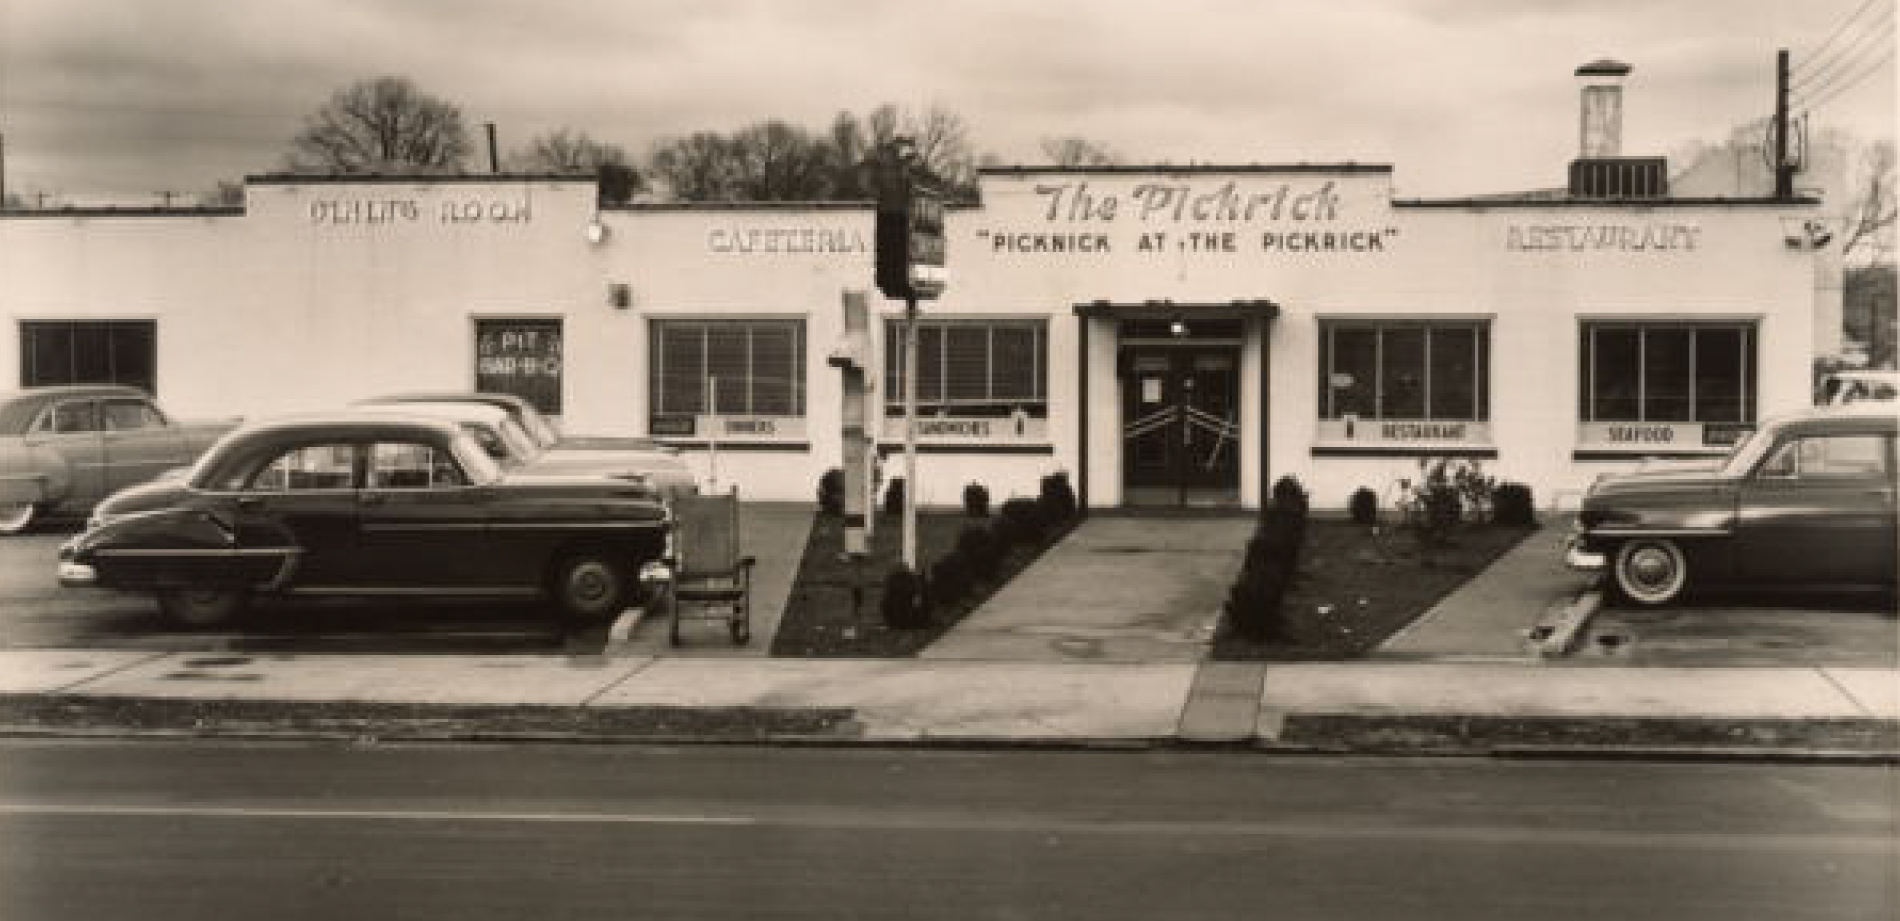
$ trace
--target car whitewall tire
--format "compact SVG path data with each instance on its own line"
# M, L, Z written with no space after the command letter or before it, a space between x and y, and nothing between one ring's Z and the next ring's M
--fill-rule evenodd
M1671 540L1658 538L1636 538L1624 542L1618 547L1612 568L1612 573L1616 587L1622 596L1640 604L1649 605L1665 604L1677 598L1686 584L1688 575L1686 558L1678 545Z
M29 527L36 515L37 507L31 503L15 503L13 504L0 504L0 535L12 535L21 533Z

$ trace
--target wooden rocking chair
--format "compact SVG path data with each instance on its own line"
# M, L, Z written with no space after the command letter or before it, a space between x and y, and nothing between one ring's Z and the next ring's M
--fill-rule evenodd
M756 558L742 554L737 490L723 494L677 496L671 501L675 521L672 578L663 589L672 615L669 638L672 645L679 646L682 620L725 620L734 645L743 645L750 640L750 573Z

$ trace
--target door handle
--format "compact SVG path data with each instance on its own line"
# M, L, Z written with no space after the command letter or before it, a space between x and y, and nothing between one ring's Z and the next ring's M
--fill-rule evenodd
M386 503L387 497L379 493L361 493L359 496L359 502L363 505L381 505Z
M263 500L258 497L241 497L236 500L236 505L240 510L249 511L257 511L263 507Z

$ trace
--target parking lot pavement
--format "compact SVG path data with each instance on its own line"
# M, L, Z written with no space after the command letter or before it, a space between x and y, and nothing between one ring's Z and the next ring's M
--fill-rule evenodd
M1566 661L1572 664L1686 666L1802 666L1892 668L1900 665L1900 624L1892 599L1873 596L1760 596L1729 595L1695 599L1686 604L1654 608L1606 605L1592 621L1577 648Z
M61 587L56 578L57 549L77 525L0 539L0 649L69 648L163 651L215 650L239 652L458 653L583 654L600 652L606 641L606 624L569 630L541 607L525 604L309 600L265 602L233 628L214 630L182 630L163 621L148 595Z

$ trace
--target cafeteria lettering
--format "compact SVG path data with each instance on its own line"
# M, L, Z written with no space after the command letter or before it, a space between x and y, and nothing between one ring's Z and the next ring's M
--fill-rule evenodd
M1116 194L1091 192L1087 181L1035 185L1034 192L1045 199L1044 219L1050 222L1113 222L1120 215L1132 213L1141 222L1164 221L1174 222L1331 221L1338 219L1340 198L1335 181L1328 181L1315 188L1298 191L1287 182L1258 191L1244 191L1232 180L1205 192L1185 183L1146 182L1134 187L1126 202Z
M861 233L855 230L806 228L721 228L710 231L707 238L708 250L718 253L783 253L790 254L813 253L868 253L868 247Z
M1624 224L1578 225L1512 225L1507 229L1506 248L1515 251L1596 250L1601 251L1640 252L1691 251L1697 249L1700 227L1688 224L1653 223L1641 225Z
M1609 440L1613 443L1665 443L1674 441L1675 433L1674 427L1666 425L1644 426L1612 425L1608 429Z
M1387 440L1463 440L1466 436L1466 425L1459 423L1384 423L1381 427L1381 437Z

